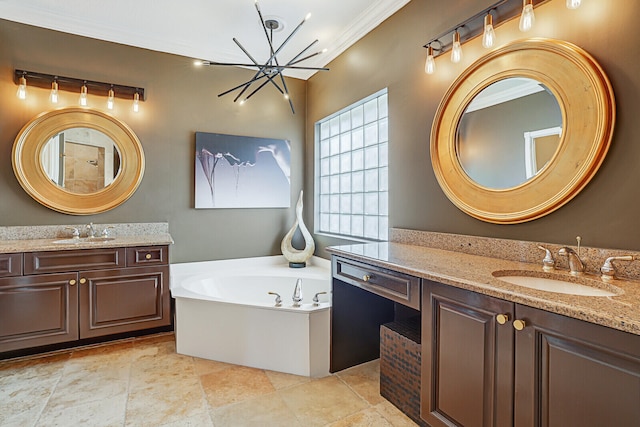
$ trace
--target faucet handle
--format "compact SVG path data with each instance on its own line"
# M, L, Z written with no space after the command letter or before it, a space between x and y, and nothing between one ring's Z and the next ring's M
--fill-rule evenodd
M270 291L268 293L269 295L273 295L276 297L275 300L275 305L276 307L280 307L282 304L282 300L281 296L278 293Z
M542 250L546 251L545 257L544 258L542 262L543 262L543 271L547 271L547 272L556 270L555 269L555 261L552 254L550 250L538 244L538 248Z
M321 292L316 293L312 300L313 300L315 306L319 304L319 295L327 294L327 292L325 291Z
M80 233L77 227L65 227L65 229L70 230L72 230L72 236L74 239L78 239L80 235Z
M630 261L634 260L634 257L630 255L625 256L613 256L606 259L603 265L600 270L602 274L601 273L601 278L606 281L614 280L616 271L612 261Z
M101 235L103 237L109 237L109 230L116 228L113 226L107 226L102 230Z

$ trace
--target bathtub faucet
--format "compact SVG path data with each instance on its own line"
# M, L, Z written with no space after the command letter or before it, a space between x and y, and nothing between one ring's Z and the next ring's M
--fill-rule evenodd
M276 297L275 300L275 305L276 307L280 307L282 304L282 300L281 296L278 293L270 291L268 293L269 295L273 295Z
M318 306L319 304L319 295L327 294L327 292L317 292L313 298L314 306Z
M302 279L298 278L296 282L296 283L292 299L293 299L293 307L300 307L301 303L303 299L302 288Z

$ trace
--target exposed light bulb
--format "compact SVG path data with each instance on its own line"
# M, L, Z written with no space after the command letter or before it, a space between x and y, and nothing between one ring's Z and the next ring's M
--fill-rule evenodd
M79 102L81 106L87 106L87 96L88 90L86 85L86 81L82 86L81 91Z
M305 21L309 20L311 16L311 13L309 13L305 16L304 21Z
M520 31L525 32L529 31L533 26L535 22L535 17L533 7L532 0L523 0L523 10L520 19L519 23L519 27Z
M136 91L134 95L133 106L133 112L137 113L138 111L139 113L139 93L137 92Z
M114 92L112 86L108 93L107 106L107 107L109 110L113 110L114 106Z
M428 47L427 56L425 64L425 73L428 74L432 74L435 72L436 66L433 54L433 48L429 45Z
M451 61L454 63L458 63L461 61L462 57L462 50L460 42L460 36L457 30L456 30L453 35L453 43L451 55Z
M19 84L17 92L17 97L22 100L26 100L27 84L26 78L24 76L20 77Z
M56 80L55 79L52 83L52 86L50 94L50 102L57 105L59 97L58 96L58 84Z
M290 98L288 94L286 92L284 95L284 99L287 100L291 99Z
M566 3L566 7L569 9L575 9L579 8L581 4L581 0L567 0Z
M482 43L483 47L488 48L494 47L495 39L495 33L492 22L492 16L489 12L484 19L484 30L483 34Z

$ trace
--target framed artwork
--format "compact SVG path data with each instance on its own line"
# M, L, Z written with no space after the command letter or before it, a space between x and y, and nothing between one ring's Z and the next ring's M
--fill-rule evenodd
M290 142L286 140L220 134L212 133L196 132L195 175L195 208L290 208Z

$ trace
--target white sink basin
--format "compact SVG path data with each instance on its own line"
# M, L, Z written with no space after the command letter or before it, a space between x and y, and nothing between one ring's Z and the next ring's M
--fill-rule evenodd
M98 243L115 240L115 237L94 237L92 238L86 237L84 238L72 238L64 239L53 241L54 244L62 244L60 245L69 244L79 244L94 243Z
M543 291L582 296L596 296L601 297L614 296L620 294L620 290L616 291L616 287L602 283L602 285L594 281L599 286L593 286L566 280L561 276L545 277L511 274L517 272L494 272L493 276L498 279L515 285ZM591 279L583 279L587 282Z

